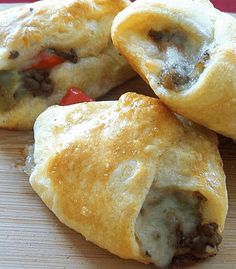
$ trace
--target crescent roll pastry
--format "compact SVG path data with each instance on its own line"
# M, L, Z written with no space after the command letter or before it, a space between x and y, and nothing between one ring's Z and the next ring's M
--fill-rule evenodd
M114 44L127 59L134 68L152 88L158 97L169 107L174 111L223 135L236 139L236 40L235 36L236 28L236 19L215 9L208 0L138 0L115 17L112 29L112 35Z
M110 34L112 21L117 14L129 4L129 0L69 0L65 1L51 0L46 0L21 7L14 8L1 12L0 29L0 127L15 129L30 129L38 115L50 105L58 103L70 87L78 87L94 98L98 97L104 94L110 89L120 84L135 75L124 59L118 53L112 44Z
M136 260L146 263L152 262L161 267L170 264L176 258L187 254L202 258L216 254L224 226L227 210L227 196L222 162L217 147L217 138L213 133L177 117L164 106L158 99L147 97L133 93L126 93L117 101L84 103L65 107L55 106L49 108L38 117L34 127L35 142L34 151L34 165L30 178L31 185L44 202L64 224L79 232L92 242L123 258Z

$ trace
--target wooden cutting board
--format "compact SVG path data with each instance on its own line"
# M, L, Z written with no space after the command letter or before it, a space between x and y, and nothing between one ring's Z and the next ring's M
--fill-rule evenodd
M47 208L41 201L31 188L26 175L20 170L19 165L25 145L33 143L33 136L31 132L13 132L0 130L0 269L21 268L26 268L35 269L39 268L60 269L66 268L95 269L140 269L157 268L153 265L146 266L136 262L123 260L113 255L85 240L82 236L63 225L59 221ZM224 162L224 166L227 177L227 184L229 195L229 211L224 234L224 238L219 254L215 257L190 267L194 269L236 269L236 145L229 139L220 137L220 149ZM118 98L122 92L133 90L142 93L149 95L154 95L149 88L141 79L135 79L116 89L101 99L106 100L113 100ZM7 6L0 5L0 9Z

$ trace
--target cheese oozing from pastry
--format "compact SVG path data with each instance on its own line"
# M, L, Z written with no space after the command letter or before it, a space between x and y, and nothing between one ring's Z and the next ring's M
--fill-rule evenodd
M173 260L173 258L187 254L202 258L216 254L218 246L222 239L218 232L218 225L214 223L204 224L202 223L201 212L201 207L206 199L198 192L190 192L178 190L166 189L158 190L154 183L147 196L136 222L136 235L144 254L150 257L151 261L159 267L164 267L170 264Z
M157 47L159 52L157 58L161 61L162 65L159 76L159 86L162 86L167 89L179 91L184 90L189 88L196 82L200 75L206 67L208 62L210 58L210 55L204 44L201 48L197 41L188 39L186 35L182 32L177 30L168 30L156 31L151 29L148 34Z

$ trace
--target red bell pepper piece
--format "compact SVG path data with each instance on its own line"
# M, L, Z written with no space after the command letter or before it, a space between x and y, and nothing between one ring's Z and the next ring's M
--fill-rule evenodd
M75 87L73 87L69 89L66 94L62 99L60 103L60 105L64 106L79 103L86 102L90 102L95 101L87 95L82 91L79 89Z
M40 52L36 61L31 67L31 69L50 69L56 66L57 65L61 64L66 61L65 60L65 59L55 54L51 53L46 50L41 52Z

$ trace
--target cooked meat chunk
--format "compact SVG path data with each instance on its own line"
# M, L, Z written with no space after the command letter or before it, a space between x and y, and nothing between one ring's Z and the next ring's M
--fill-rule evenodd
M12 59L10 60L15 59L19 57L19 52L15 50L11 51L10 50L10 54L8 58L8 59Z
M180 86L181 86L189 82L190 81L190 77L189 76L185 74L180 74L175 68L169 69L167 69L163 70L160 76L160 80L163 86L166 88L171 90L176 89Z
M52 94L53 90L53 86L51 81L49 77L49 72L45 70L36 70L30 69L32 70L29 70L22 72L23 84L25 88L31 92L33 96L49 96Z
M158 42L163 41L165 34L164 36L164 32L159 32L152 30L150 30L149 33L149 35L153 40Z
M195 231L187 236L182 236L181 245L180 243L178 247L183 248L188 248L190 249L192 254L198 257L203 257L215 254L218 247L222 240L222 236L218 234L218 225L215 223L211 223L209 224L198 225Z
M78 61L78 57L74 49L70 49L68 52L56 50L55 51L56 54L61 57L68 61L72 62L73 63L77 63Z
M68 50L70 51L62 51L58 49L49 48L45 49L42 51L49 55L56 55L62 58L66 61L68 61L75 64L76 63L78 62L78 57L76 51L73 49Z
M149 32L149 36L156 42L160 50L165 50L167 46L174 46L181 50L183 50L186 42L186 38L184 34L180 32L176 31L166 31L168 30L160 31L150 30Z

